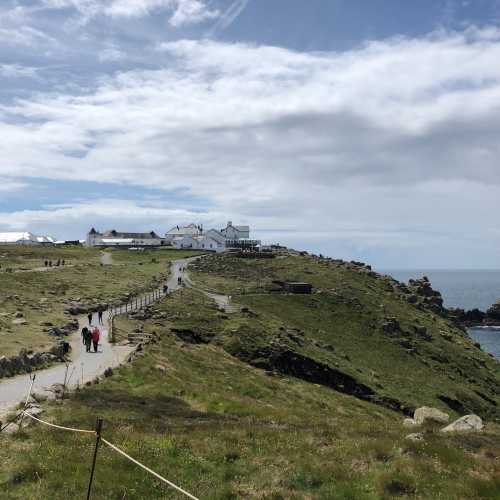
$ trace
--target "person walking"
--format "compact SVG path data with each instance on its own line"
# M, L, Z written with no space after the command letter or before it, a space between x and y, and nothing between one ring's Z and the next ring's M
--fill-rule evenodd
M85 341L87 334L89 331L87 327L83 327L82 332L81 330L82 342L85 345L86 342Z
M95 353L98 351L98 347L100 338L100 331L98 327L96 325L92 330L92 337L91 335L93 347Z
M92 323L93 316L93 312L91 310L88 314L88 322L90 326Z
M98 323L102 325L103 325L103 311L102 306L100 309L99 307L98 314Z
M87 328L84 328L84 330L86 330L84 338L84 342L86 347L86 351L87 353L91 352L92 335L91 331Z

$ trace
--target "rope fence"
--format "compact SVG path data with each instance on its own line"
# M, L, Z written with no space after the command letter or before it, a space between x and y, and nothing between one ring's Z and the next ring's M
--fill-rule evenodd
M96 445L94 451L93 460L87 496L89 500L91 492L99 444L101 441L107 446L167 485L193 500L200 500L196 497L159 474L132 457L112 443L102 437L101 434L103 419L97 419L96 430L81 429L64 426L45 421L36 417L28 412L29 407L23 410L20 414L30 418L42 424L57 429L77 433L87 434L96 436Z

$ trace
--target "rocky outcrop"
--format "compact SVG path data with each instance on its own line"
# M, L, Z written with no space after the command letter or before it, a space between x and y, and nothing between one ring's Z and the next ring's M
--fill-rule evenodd
M69 342L60 342L53 346L49 352L41 352L35 353L25 350L26 349L21 350L18 356L9 357L3 356L0 357L0 378L29 372L46 367L54 362L63 361L70 348Z
M449 419L449 415L435 408L429 407L424 406L416 409L414 413L413 418L406 418L403 422L403 426L408 428L410 427L419 426L431 422L440 424L444 424L448 423Z
M415 410L414 415L414 420L417 425L421 425L427 422L434 422L443 424L448 423L449 419L449 415L435 408L423 406Z
M50 335L56 337L62 337L67 336L79 329L79 323L77 319L73 319L64 325L58 327L52 326L48 326L43 330Z
M449 433L450 432L468 432L481 431L484 427L483 421L479 416L472 414L466 415L460 418L441 430L441 432Z
M487 319L490 319L499 323L500 325L500 300L494 304L487 310L486 315Z

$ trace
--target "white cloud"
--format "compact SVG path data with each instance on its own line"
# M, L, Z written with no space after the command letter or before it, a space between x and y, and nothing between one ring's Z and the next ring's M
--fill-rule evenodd
M122 60L126 58L126 54L115 45L111 44L105 48L99 53L98 57L100 62L109 62L118 61Z
M403 247L418 248L419 258L423 241L430 254L433 243L444 259L444 249L453 247L457 259L465 255L456 245L491 237L491 227L497 226L500 173L498 168L500 115L500 31L470 29L463 33L442 33L419 39L395 39L371 43L360 49L341 53L300 53L280 48L199 41L186 41L163 44L158 49L172 59L168 67L152 71L130 71L101 80L96 89L73 95L42 94L0 109L4 119L0 126L0 175L118 183L168 189L186 189L188 194L210 203L210 218L222 213L264 229L299 230L302 234L345 234L366 247L409 241ZM58 208L59 217L71 218L73 213ZM36 221L36 214L25 215Z
M227 29L238 18L248 5L249 0L234 0L230 5L226 11L221 15L218 21L212 29L211 34L213 35L219 31Z
M212 19L217 18L220 14L218 10L210 10L202 0L177 0L176 8L168 23L177 28L185 25L196 24Z
M0 76L7 78L37 78L37 68L27 66L23 66L18 64L0 64Z
M155 10L167 10L171 12L169 23L175 27L179 27L190 24L196 24L218 17L219 13L217 10L211 10L207 5L206 0L110 0L106 2L99 0L43 0L43 5L48 8L57 9L71 8L75 9L88 20L100 14L116 18L126 18L141 17L152 14Z
M0 193L9 193L21 190L27 187L29 185L25 182L22 182L8 178L4 178L0 177Z

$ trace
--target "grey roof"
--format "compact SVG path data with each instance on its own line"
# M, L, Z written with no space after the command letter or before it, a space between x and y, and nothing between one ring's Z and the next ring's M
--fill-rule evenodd
M153 231L146 233L121 232L113 230L109 230L104 232L102 236L106 238L125 239L158 239L161 237Z

